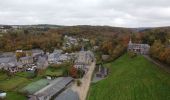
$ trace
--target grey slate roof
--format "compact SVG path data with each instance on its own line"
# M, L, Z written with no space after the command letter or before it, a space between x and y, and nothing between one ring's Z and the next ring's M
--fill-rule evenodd
M0 53L0 56L3 57L14 57L15 55L15 53L11 52L2 52L4 53Z
M0 58L0 63L7 63L12 62L16 62L16 58L14 57L4 57Z
M55 81L50 82L50 84L39 91L34 94L35 95L39 96L37 97L42 97L42 96L44 97L48 96L52 96L56 94L66 87L73 79L74 78L68 77L60 77L60 78L53 80Z
M57 97L56 96L55 100L79 100L79 97L77 93L70 89L68 89L66 90Z
M25 60L34 59L30 56L25 56L27 57L21 57L20 60Z

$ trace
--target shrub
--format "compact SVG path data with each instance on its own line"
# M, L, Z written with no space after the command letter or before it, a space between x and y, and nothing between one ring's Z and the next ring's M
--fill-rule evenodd
M129 51L128 54L129 57L132 58L136 57L138 55L134 52Z
M77 80L77 86L81 86L82 82L79 80Z

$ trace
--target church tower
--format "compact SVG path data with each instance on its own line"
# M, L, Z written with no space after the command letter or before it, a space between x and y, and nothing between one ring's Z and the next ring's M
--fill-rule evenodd
M132 44L131 36L130 34L130 39L129 44Z

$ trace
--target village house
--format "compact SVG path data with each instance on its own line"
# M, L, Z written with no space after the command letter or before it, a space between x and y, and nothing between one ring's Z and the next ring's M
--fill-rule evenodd
M59 61L62 62L64 62L70 60L70 57L68 53L64 53L66 54L61 54L59 57Z
M83 38L82 37L82 41L85 42L89 42L89 39Z
M63 49L66 49L72 47L73 45L77 46L78 44L78 40L77 39L70 36L65 35L64 37L64 41L65 41L63 45Z
M38 59L37 64L37 68L40 69L46 69L48 67L48 63L47 56L42 56L41 58L41 55Z
M24 51L22 50L16 50L16 53L22 53Z
M38 60L39 56L40 56L44 55L44 51L40 49L34 49L25 51L21 50L16 50L16 53L20 53L24 52L28 58L29 56L33 57L33 61L36 62Z
M93 49L95 51L99 49L99 46L94 46Z
M15 57L1 57L0 60L0 69L3 69L8 71L12 73L17 72L18 71L18 67L17 67L19 64L16 59Z
M2 25L0 28L0 32L5 33L7 33L8 29L5 29Z
M107 68L102 66L103 65L98 65L98 67L96 67L97 69L96 77L104 78L105 77L108 75L108 69Z
M66 36L65 38L67 41L68 42L75 45L78 43L77 39L70 36Z
M69 53L68 56L70 59L70 60L75 61L77 53Z
M15 53L11 52L3 52L5 53L0 53L0 57L15 57L16 56Z
M81 69L84 70L86 73L88 69L88 65L90 65L94 60L94 56L92 52L90 51L80 51L77 56L77 59L75 61L74 67L78 69Z
M50 63L54 63L58 61L59 60L59 56L62 54L54 53L52 53L48 55L48 62Z
M63 50L57 49L56 49L52 52L55 53L62 54L63 52Z
M102 60L105 61L109 59L110 57L110 55L104 54L102 56Z
M33 57L31 56L25 56L27 57L22 57L18 60L23 64L32 64L33 62Z
M44 51L40 49L32 49L31 52L32 52L32 56L34 56L40 54L44 54Z
M3 69L12 73L18 72L17 62L16 64L16 62L11 62L7 63L2 63L1 65L2 69Z
M54 50L54 52L48 55L48 62L51 63L57 63L60 59L59 58L61 54L63 51L61 50Z
M132 43L131 38L128 45L128 51L134 52L138 54L144 54L144 55L149 53L150 46L147 44L142 44Z

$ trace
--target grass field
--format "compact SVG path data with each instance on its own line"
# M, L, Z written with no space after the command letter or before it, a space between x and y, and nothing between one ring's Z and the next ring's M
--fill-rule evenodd
M34 78L27 78L29 77L33 74L26 72L19 72L15 74L17 75L12 76L8 76L6 73L0 72L0 90L3 90L7 92L7 98L4 100L26 100L26 97L23 95L18 93L18 91L21 91L21 89L31 83L41 79L42 77L39 76Z
M60 76L64 73L63 72L62 68L58 68L48 67L45 72L45 75L54 76Z
M96 83L92 84L89 93L89 97L88 95L87 100L170 100L170 74L165 72L161 69L160 69L155 65L146 60L143 56L138 56L134 58L129 58L127 54L125 54L114 62L106 64L110 71L109 76L105 79Z
M7 79L8 78L7 74L6 74L2 72L0 72L0 82Z
M32 78L34 75L34 73L32 72L18 72L14 75L26 78Z
M6 96L5 100L27 100L26 96L24 96L16 92L7 92L7 98Z
M19 76L15 76L13 77L9 77L11 78L7 77L5 80L1 80L0 83L0 89L5 90L7 91L16 89L16 88L22 84L24 84L28 82L29 82L26 78L18 77ZM2 76L1 75L1 77L2 77ZM6 76L5 75L5 77L6 77Z

